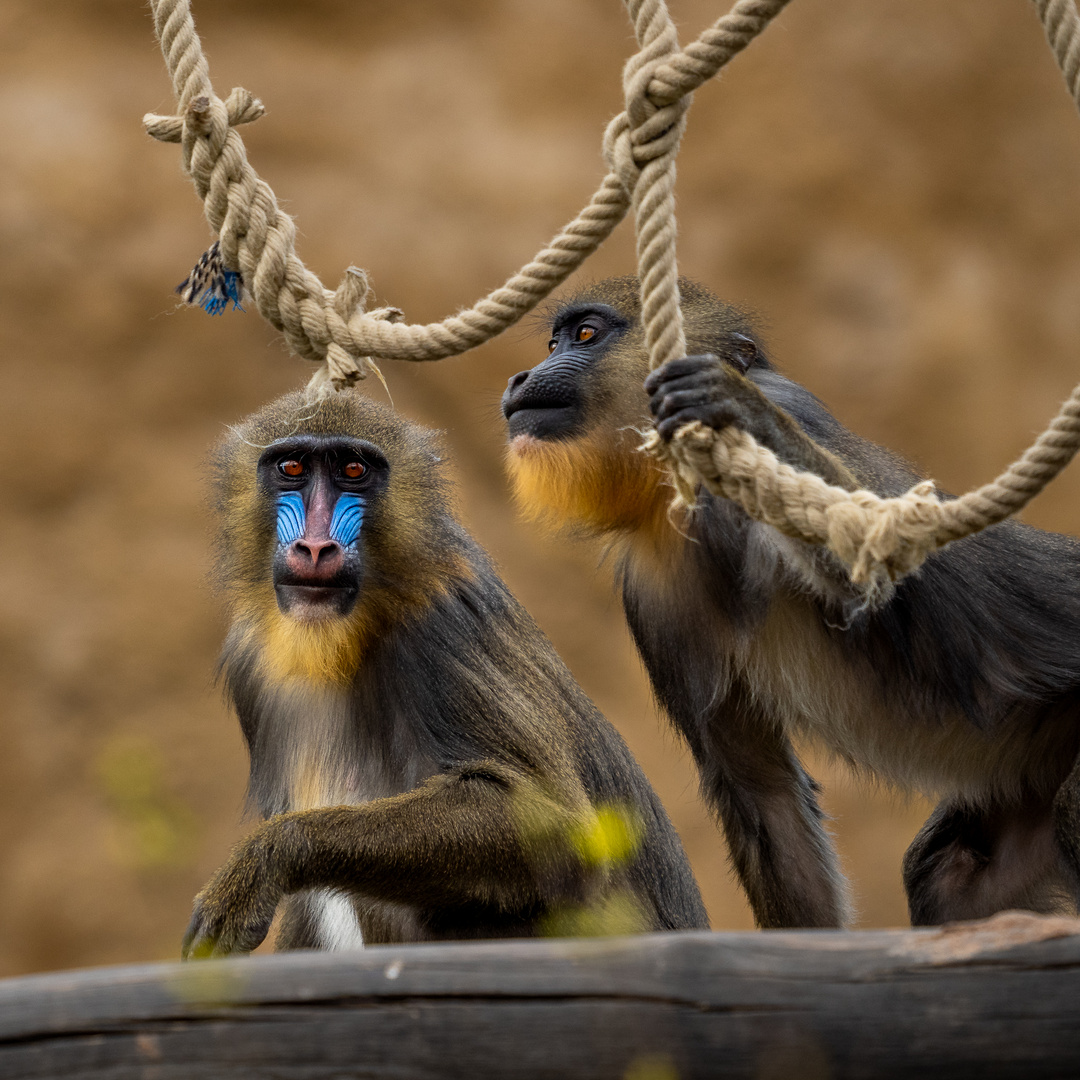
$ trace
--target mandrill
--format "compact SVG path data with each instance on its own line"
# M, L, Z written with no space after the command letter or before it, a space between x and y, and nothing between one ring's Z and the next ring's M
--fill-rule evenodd
M502 403L509 433L509 468L517 499L526 512L602 536L609 543L628 622L661 706L688 742L700 772L703 793L724 827L734 866L762 927L833 927L849 919L846 889L816 798L819 789L793 752L792 738L806 739L867 774L903 789L927 792L940 802L904 857L903 875L913 924L976 918L1013 906L1043 912L1076 910L1080 887L1080 544L1010 520L941 550L873 610L832 555L753 521L737 505L700 491L696 507L669 521L671 490L655 462L637 450L640 432L654 419L662 439L693 420L718 429L735 424L787 463L851 490L864 486L884 496L900 495L919 479L906 462L846 430L813 395L775 370L746 317L691 282L681 282L689 355L648 374L636 279L603 281L562 306L552 318L547 360L511 379Z
M706 914L680 842L654 792L621 739L583 693L534 622L509 593L484 553L453 516L434 434L347 390L319 401L295 393L271 404L233 430L216 455L217 492L221 526L219 577L233 617L220 665L250 753L250 800L267 820L240 844L198 897L182 951L187 958L250 951L265 938L280 901L287 898L277 947L335 949L368 943L520 936L588 928L654 930L707 927Z

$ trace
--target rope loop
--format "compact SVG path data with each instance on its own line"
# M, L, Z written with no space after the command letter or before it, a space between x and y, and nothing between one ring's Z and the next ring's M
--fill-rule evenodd
M635 159L630 136L630 124L626 111L615 116L608 125L603 136L602 153L609 170L618 177L619 182L628 200L632 198L633 193L637 185L641 170Z

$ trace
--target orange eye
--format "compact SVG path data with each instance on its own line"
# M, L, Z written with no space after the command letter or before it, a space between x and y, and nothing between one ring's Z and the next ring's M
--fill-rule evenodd
M349 479L359 479L365 474L367 470L365 465L361 462L357 461L353 461L345 465L343 471L344 476Z
M576 341L581 342L587 341L595 336L596 332L595 328L591 326L586 325L580 327L576 335Z
M557 339L554 338L549 341L548 346L548 353L551 354L556 349L557 345Z
M302 475L304 471L304 467L301 461L290 459L281 462L278 466L281 473L289 477L298 477Z

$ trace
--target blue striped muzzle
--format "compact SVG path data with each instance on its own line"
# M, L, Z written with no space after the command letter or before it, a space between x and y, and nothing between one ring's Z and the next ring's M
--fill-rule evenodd
M360 535L364 514L364 500L354 493L342 493L336 502L330 524L329 537L346 549L355 548ZM278 496L276 530L279 544L286 546L301 538L305 532L306 514L303 499L299 492L287 492Z
M364 514L364 501L358 494L344 493L339 496L334 508L329 532L330 538L346 549L355 547L360 535Z
M286 546L301 538L305 530L306 514L303 499L299 492L289 492L279 495L277 502L277 520L276 525L278 541L282 546Z

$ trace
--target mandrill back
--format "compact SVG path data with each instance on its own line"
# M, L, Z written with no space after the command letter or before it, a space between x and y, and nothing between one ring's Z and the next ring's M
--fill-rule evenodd
M220 666L251 755L249 799L267 821L244 841L197 899L184 955L212 955L249 950L264 937L280 898L290 897L277 947L338 947L373 942L526 935L595 929L653 930L706 927L707 917L678 837L651 787L620 737L586 697L539 628L508 591L483 551L453 516L436 436L351 391L313 402L296 393L271 404L232 430L216 456L220 533L219 576L232 619Z

